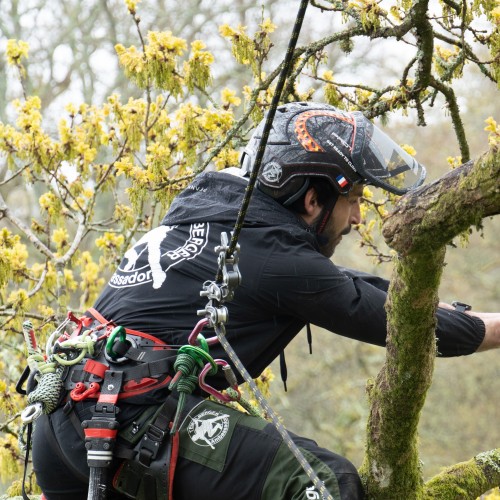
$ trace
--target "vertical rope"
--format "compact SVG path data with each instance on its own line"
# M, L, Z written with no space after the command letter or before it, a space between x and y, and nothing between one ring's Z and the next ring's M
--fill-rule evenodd
M221 344L237 369L250 387L260 405L264 409L286 444L321 495L324 500L333 500L332 496L328 491L326 487L292 439L274 411L262 394L232 347L230 345L225 335L225 327L222 325L215 327L216 334ZM338 498L340 496L337 490Z
M287 77L292 66L293 55L300 32L309 0L301 0L299 8L284 60L283 65L272 101L270 108L267 114L264 127L257 151L254 166L251 173L242 204L240 208L226 255L227 259L231 257L235 250L254 188L257 180L257 176L261 166L262 160L269 135L275 115ZM222 270L220 266L216 278L216 282L220 282L222 278Z
M231 240L226 253L226 258L230 259L236 249L239 237L258 176L269 135L276 112L287 77L292 66L293 55L300 32L309 0L301 0L294 26L276 88L265 122L262 134L257 151L255 161L233 231ZM259 403L265 410L288 447L321 495L324 500L334 500L323 483L292 439L274 411L261 393L250 375L225 337L225 329L223 324L214 325L218 339L231 360L251 389ZM220 283L223 275L222 268L224 264L220 262L215 282Z

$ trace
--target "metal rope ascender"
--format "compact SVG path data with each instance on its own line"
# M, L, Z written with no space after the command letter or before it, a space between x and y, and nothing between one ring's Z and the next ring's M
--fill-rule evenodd
M274 411L264 397L232 347L226 337L225 325L228 320L228 311L223 302L232 300L235 288L241 283L241 276L238 266L238 259L239 247L238 240L261 165L272 124L279 103L286 79L292 66L293 55L300 32L306 9L308 4L308 0L301 0L299 8L285 58L270 108L267 114L255 161L232 235L230 244L227 233L221 233L221 245L214 250L218 253L218 271L215 281L205 282L200 295L209 298L205 309L198 311L198 315L203 316L210 322L210 326L215 330L218 340L234 365L251 389L256 399L267 414L285 442L324 500L334 500L323 483L292 439Z

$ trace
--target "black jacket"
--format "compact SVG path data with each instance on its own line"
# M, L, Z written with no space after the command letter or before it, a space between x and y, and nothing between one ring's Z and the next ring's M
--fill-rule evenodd
M340 335L382 346L386 337L386 317L384 307L388 282L377 277L337 267L331 260L320 254L315 237L301 219L256 189L253 194L239 241L241 247L239 265L243 281L236 290L234 299L226 304L229 311L229 321L226 326L228 339L252 376L256 376L273 361L299 331L309 322ZM208 300L200 295L204 281L216 279L217 255L214 250L219 243L221 231L230 232L234 226L247 183L245 179L223 172L210 172L198 176L190 186L176 198L160 226L149 233L128 252L94 306L104 317L126 327L153 334L172 345L186 344L188 335L200 318L196 311L204 308ZM438 352L443 356L456 356L473 353L484 338L484 323L461 312L438 310ZM210 349L214 357L227 358L220 345ZM213 330L207 330L206 336L214 335Z

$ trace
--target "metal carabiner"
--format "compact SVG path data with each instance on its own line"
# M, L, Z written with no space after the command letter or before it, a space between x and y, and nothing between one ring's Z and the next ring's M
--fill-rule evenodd
M43 412L43 406L41 402L35 402L35 403L28 405L25 409L21 414L21 419L24 424L28 424L31 423L39 417Z
M193 346L197 346L199 344L202 348L208 352L208 347L218 343L218 339L216 336L206 339L200 334L204 327L210 324L209 318L205 318L198 321L188 338L188 343Z
M205 378L214 367L209 363L207 363L202 370L199 375L198 379L199 386L201 389L215 397L221 401L227 403L235 400L235 399L218 391L214 388L205 382ZM230 366L228 362L224 360L220 359L215 359L214 361L216 365L221 366L225 369L225 368ZM239 395L240 393L239 389L237 385L232 385L232 387Z

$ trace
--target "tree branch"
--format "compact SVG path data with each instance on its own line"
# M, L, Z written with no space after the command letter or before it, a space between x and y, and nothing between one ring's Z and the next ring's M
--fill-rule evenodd
M435 330L436 326L435 312L439 301L438 292L447 244L458 234L473 225L479 225L484 217L500 214L500 151L496 147L475 162L469 162L433 183L404 196L384 223L383 234L389 246L398 252L387 300L387 338L386 361L375 382L369 384L368 391L371 407L367 430L367 443L364 463L360 470L369 498L384 500L404 498L408 500L422 498L423 488L418 456L417 433L419 418L432 378L436 348ZM477 481L479 494L489 489L479 490L486 484L498 485L500 474L491 478L489 471L493 464L498 467L498 453L493 461L487 453L483 458L482 475L493 482ZM478 469L469 468L467 477L470 482L475 478ZM438 488L437 478L429 487ZM437 496L432 498L460 498L464 497ZM467 490L467 498L475 497Z
M51 250L31 231L29 227L24 224L20 219L15 216L6 204L4 200L0 193L0 219L4 217L6 218L21 231L38 250L49 259L54 259L55 257Z
M500 484L500 448L482 453L467 462L463 462L444 469L441 473L435 476L425 484L424 491L424 497L431 499L445 498L448 500L460 500L464 498L476 498L485 492L496 487Z
M428 248L432 249L448 244L454 237L472 226L479 226L483 218L500 214L500 151L496 148L474 161L469 162L450 172L442 178L407 195L399 201L394 210L384 223L383 234L388 244L402 255Z

